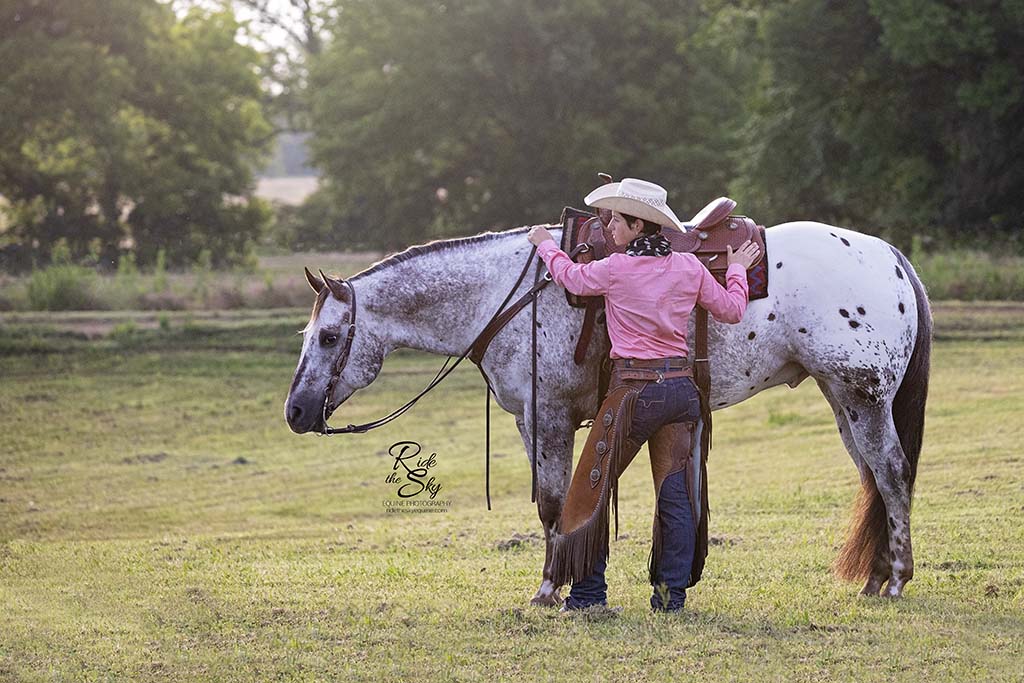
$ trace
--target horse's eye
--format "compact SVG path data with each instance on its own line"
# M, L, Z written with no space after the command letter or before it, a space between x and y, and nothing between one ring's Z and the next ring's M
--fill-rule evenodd
M333 333L322 333L320 338L320 342L322 346L333 346L338 340L338 335Z

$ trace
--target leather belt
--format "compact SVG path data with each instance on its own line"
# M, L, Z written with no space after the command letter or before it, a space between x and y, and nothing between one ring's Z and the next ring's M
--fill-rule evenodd
M630 358L618 359L612 359L612 373L619 380L633 379L653 381L660 384L666 379L681 377L693 377L693 370L684 356L660 359L634 359Z
M689 362L687 357L668 357L667 358L649 359L623 358L615 358L611 359L613 366L621 368L661 368L676 369L689 367Z

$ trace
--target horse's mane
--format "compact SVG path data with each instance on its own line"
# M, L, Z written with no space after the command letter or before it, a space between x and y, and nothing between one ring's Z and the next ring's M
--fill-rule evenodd
M358 279L384 270L416 257L431 253L459 248L476 243L490 242L513 235L524 233L529 230L531 226L524 226L496 232L488 231L475 235L465 237L434 240L425 244L411 246L400 252L389 255L347 279L353 283ZM310 318L310 325L316 320L330 293L329 289L325 287L319 293L314 304ZM549 226L554 228L559 226Z
M529 230L529 226L524 226L497 232L489 231L466 237L434 240L425 244L411 246L400 252L392 254L377 262L349 278L353 282L360 278L376 273L416 257L435 252L461 248L468 245L485 242L491 242L515 234L523 233Z

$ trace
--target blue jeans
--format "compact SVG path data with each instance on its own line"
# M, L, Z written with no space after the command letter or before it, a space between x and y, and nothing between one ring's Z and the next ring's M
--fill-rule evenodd
M685 472L681 471L665 477L657 504L662 537L662 551L657 580L650 603L653 609L676 610L683 608L691 571L696 541L696 525L692 515L685 479ZM637 398L630 433L630 440L642 446L662 425L680 422L695 422L700 419L700 398L694 382L688 376L664 380L661 384L648 382ZM596 604L606 604L607 585L605 579L608 551L607 545L595 564L593 573L584 580L573 584L566 601L567 609L581 609ZM663 601L663 592L667 592L668 602Z

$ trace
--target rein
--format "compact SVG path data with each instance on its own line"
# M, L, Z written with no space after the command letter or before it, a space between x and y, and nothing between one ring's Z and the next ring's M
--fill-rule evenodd
M438 373L419 394L385 417L359 425L350 424L342 428L331 427L326 422L337 406L331 403L331 398L349 357L356 328L356 296L354 286L347 280L342 281L348 286L351 297L351 316L345 341L339 354L332 366L332 373L325 392L320 436L348 433L363 433L383 425L395 419L413 406L416 402L448 376L466 357L472 355L472 360L479 366L487 385L487 427L488 433L486 474L486 493L488 510L491 509L489 487L490 463L489 438L491 385L480 364L487 345L496 333L502 328L528 303L533 302L534 322L532 340L533 369L532 376L533 440L534 456L531 463L532 485L531 503L536 501L537 434L536 405L537 392L536 369L536 310L537 296L552 280L550 273L546 274L506 311L505 306L519 287L527 273L536 251L535 244L517 280L495 313L470 345L449 368L452 356L448 356ZM572 251L571 258L590 248L585 242Z

